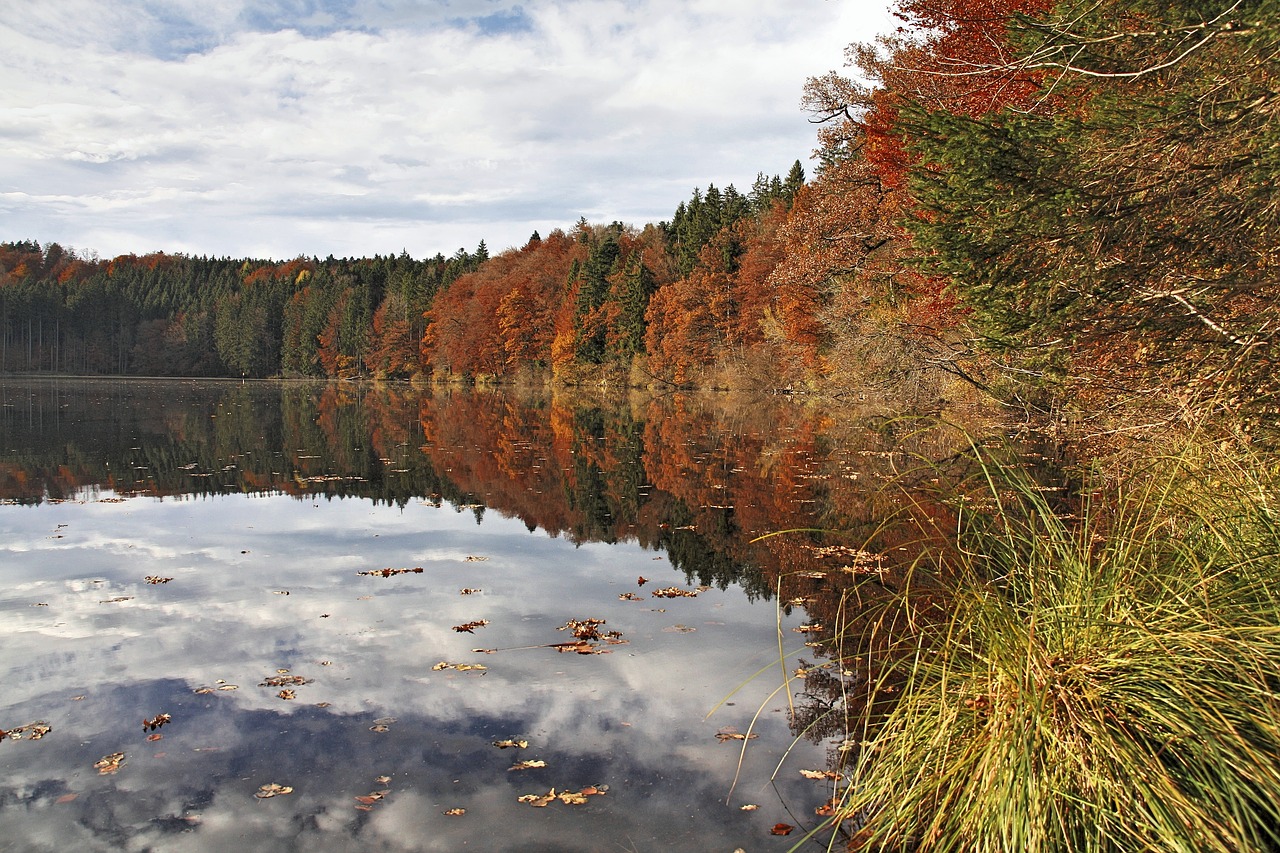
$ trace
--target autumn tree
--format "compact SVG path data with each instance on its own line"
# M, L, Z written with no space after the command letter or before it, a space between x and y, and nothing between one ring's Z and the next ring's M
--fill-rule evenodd
M955 281L987 342L1003 354L1041 353L1040 362L1063 366L1076 380L1148 389L1183 382L1224 399L1260 412L1274 411L1277 373L1275 247L1280 217L1273 198L1280 157L1275 86L1280 12L1271 4L1100 2L1082 12L1066 4L1019 28L1016 54L965 70L968 78L1000 80L1014 73L1047 75L1042 109L1006 110L971 116L920 107L904 119L922 163L911 184L922 205L910 226L932 265Z

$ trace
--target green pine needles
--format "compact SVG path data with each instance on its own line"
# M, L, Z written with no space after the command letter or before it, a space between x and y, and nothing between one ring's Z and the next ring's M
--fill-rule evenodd
M855 850L986 851L1260 851L1280 849L1280 535L1273 483L1243 465L1186 454L1166 462L1135 491L1093 498L1076 517L1063 517L1031 483L989 466L985 473L994 508L963 514L957 548L928 568L930 593L917 596L915 582L873 619L863 613L858 623L879 626L879 636L845 634L844 654L879 647L870 687L874 695L849 732L844 791L830 826L843 825ZM938 607L937 580L949 590Z

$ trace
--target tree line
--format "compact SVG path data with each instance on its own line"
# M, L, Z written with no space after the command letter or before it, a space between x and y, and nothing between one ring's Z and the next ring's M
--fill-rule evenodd
M191 375L514 378L526 373L568 383L608 377L635 384L794 387L886 383L936 396L953 379L1027 401L1048 386L1103 401L1120 390L1153 397L1213 395L1221 403L1276 413L1276 176L1280 169L1280 128L1275 87L1280 14L1274 2L1210 0L1165 4L1136 0L896 0L899 31L847 50L851 69L808 80L803 101L818 127L817 169L809 181L798 161L785 177L760 175L748 192L710 185L679 204L670 220L638 226L579 222L490 257L485 245L447 257L265 261L158 254L101 260L29 241L0 244L0 370Z

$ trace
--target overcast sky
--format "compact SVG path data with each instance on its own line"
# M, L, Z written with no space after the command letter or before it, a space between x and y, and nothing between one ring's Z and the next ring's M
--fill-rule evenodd
M0 240L36 239L106 256L155 250L230 257L367 256L408 251L415 258L473 248L484 238L492 252L523 244L533 229L569 228L580 218L640 225L666 219L695 186L734 184L745 193L758 172L783 173L799 158L810 173L816 131L798 105L806 77L842 67L844 45L890 30L894 23L874 0L240 0L5 0L0 23Z

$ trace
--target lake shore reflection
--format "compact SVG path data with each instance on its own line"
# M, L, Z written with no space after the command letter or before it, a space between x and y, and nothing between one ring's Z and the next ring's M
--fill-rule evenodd
M831 440L831 422L793 407L733 412L679 397L612 409L479 393L451 395L353 386L0 379L0 583L3 684L0 730L47 720L48 736L0 742L0 820L16 850L220 849L307 850L646 850L786 849L795 841L769 835L774 823L817 826L813 811L831 792L797 772L827 765L830 740L792 742L794 683L780 692L779 630L791 669L816 655L796 629L821 616L822 562L814 536L751 538L788 527L870 530L891 498L877 486L895 470L891 438L866 430L862 443ZM592 643L594 655L556 649L572 639L569 620L603 620L599 632L619 631L620 644ZM517 798L594 786L606 793L537 808ZM115 772L98 773L93 763L125 752ZM760 736L745 742L716 736L728 727ZM173 720L150 732L141 723L163 712ZM271 783L294 789L286 795L254 797ZM886 536L886 552L908 546ZM689 594L655 597L665 587Z

